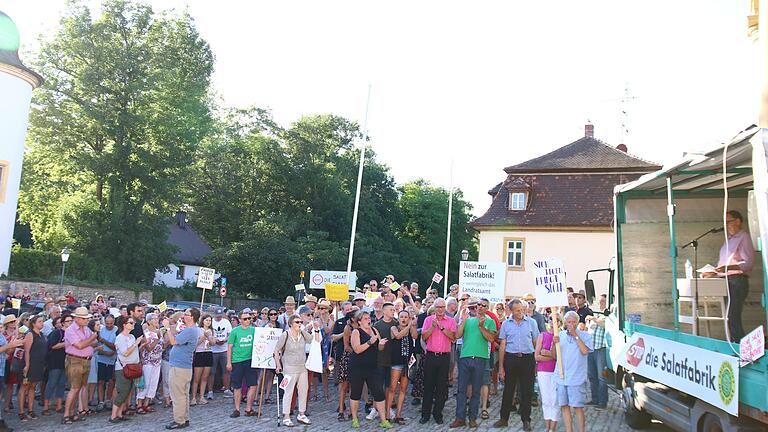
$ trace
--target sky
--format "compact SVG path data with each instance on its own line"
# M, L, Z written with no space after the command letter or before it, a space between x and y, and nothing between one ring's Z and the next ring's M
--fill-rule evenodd
M613 146L625 142L632 154L660 163L671 163L685 152L707 149L722 143L757 120L757 93L754 76L755 51L746 34L749 0L645 1L386 1L263 1L153 0L153 9L188 10L216 57L213 86L227 106L242 107L253 105L268 108L279 123L287 125L305 115L331 113L364 123L369 85L370 89L367 129L379 160L387 164L399 184L421 177L448 189L453 161L453 183L474 206L473 213L481 216L491 203L487 191L506 177L503 168L552 151L582 137L586 121L595 124L595 137ZM0 0L0 6L19 26L23 51L34 53L39 35L53 33L66 1ZM94 14L99 14L99 1L88 0Z

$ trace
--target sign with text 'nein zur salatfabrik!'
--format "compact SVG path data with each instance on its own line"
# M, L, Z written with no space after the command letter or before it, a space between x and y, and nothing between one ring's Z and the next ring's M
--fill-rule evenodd
M471 297L485 298L493 303L504 302L506 264L502 262L484 262L460 261L459 278L460 293L468 293Z
M536 302L538 307L555 307L568 305L568 300L566 288L565 273L564 266L562 260L558 258L550 258L534 261L535 279L534 285L535 289Z

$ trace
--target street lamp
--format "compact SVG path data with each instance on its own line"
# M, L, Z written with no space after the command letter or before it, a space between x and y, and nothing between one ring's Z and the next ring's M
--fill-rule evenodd
M62 295L64 279L64 275L66 263L68 261L70 254L70 250L65 246L63 250L62 248L61 254L62 268L60 281L59 296L61 296Z
M464 248L461 252L461 256L463 261L465 261L468 259L469 255L469 251L465 249Z

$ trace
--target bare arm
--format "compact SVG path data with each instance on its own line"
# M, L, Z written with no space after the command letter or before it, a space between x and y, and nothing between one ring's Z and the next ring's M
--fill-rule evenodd
M25 368L25 372L27 371L30 366L30 353L33 342L33 340L32 331L29 331L24 338L25 363L26 367Z

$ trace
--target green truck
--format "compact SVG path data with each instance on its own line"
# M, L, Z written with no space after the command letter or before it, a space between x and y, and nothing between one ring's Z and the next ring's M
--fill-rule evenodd
M635 429L647 428L655 418L678 431L768 431L768 355L751 362L745 359L765 354L764 336L756 337L768 318L768 296L765 291L768 238L768 171L766 164L768 129L753 126L741 132L727 144L707 152L687 155L679 162L614 189L616 253L609 292L609 314L606 318L608 374L621 393L626 422ZM739 211L744 217L743 228L749 231L755 250L755 265L749 275L749 294L745 300L742 321L746 332L757 331L741 344L729 342L726 317L729 305L728 284L726 278L702 279L696 277L694 265L717 264L719 251L726 238L723 229L726 209ZM741 345L752 348L750 356L741 356Z

